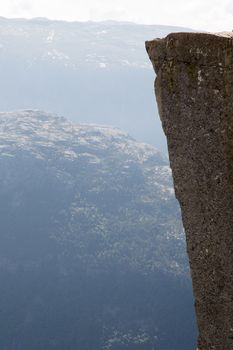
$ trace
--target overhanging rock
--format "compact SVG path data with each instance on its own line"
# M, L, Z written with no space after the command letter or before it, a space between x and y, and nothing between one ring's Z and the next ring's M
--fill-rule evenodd
M233 33L173 33L162 39L157 39L146 42L146 48L157 75L155 86L156 96L162 123L167 139L176 196L180 203L184 227L186 232L187 248L190 262L199 332L198 350L233 350Z

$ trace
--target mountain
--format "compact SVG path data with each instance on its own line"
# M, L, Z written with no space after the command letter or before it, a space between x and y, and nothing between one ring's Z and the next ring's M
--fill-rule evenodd
M191 29L178 27L159 25L142 25L129 22L106 21L100 22L72 22L48 20L44 18L24 19L7 19L0 16L1 40L1 59L10 55L25 65L29 69L37 64L37 62L49 64L56 64L73 70L84 69L85 67L108 70L114 68L126 67L151 69L151 64L147 57L144 47L144 43L146 39L152 39L155 37L163 37L171 32L187 31Z
M137 142L126 133L108 126L102 126L70 123L67 119L39 111L0 112L0 218L1 222L0 243L0 348L8 350L76 349L89 350L149 350L153 349L168 350L194 350L196 336L191 287L185 249L184 235L178 207L174 195L170 169L166 159L152 146Z
M54 111L59 114L63 114L76 121L111 125L122 128L138 139L152 144L166 152L166 143L157 114L154 98L153 89L154 73L150 62L146 54L144 42L155 37L163 37L170 32L191 30L188 29L168 26L142 25L132 23L108 21L104 22L74 22L52 21L41 18L29 20L0 18L0 70L2 85L0 97L1 110L11 111L12 110L34 108Z

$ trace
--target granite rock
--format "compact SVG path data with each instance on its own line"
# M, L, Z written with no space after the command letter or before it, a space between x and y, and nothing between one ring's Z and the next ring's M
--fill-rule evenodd
M161 120L167 140L176 196L180 204L185 231L192 278L199 335L198 350L228 350L233 349L233 33L223 33L173 33L162 39L157 39L146 42L146 48L157 76L155 83L155 91Z

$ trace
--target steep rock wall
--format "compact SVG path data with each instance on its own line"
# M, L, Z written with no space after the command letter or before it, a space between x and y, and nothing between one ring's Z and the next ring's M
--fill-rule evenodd
M167 139L176 196L180 203L187 241L187 247L190 263L192 277L199 334L198 345L198 350L228 350L233 349L233 33L173 33L164 38L146 42L146 48L157 75L155 86L156 96L162 123Z

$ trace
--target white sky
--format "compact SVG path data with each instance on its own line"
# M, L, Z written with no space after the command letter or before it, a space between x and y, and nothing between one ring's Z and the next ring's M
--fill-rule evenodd
M125 21L131 21L139 23L152 24L161 24L182 26L213 31L229 30L233 30L233 0L0 0L0 15L6 17L24 17L28 18L35 17L46 17L52 19L59 19L75 21L96 20L104 20L111 19Z

